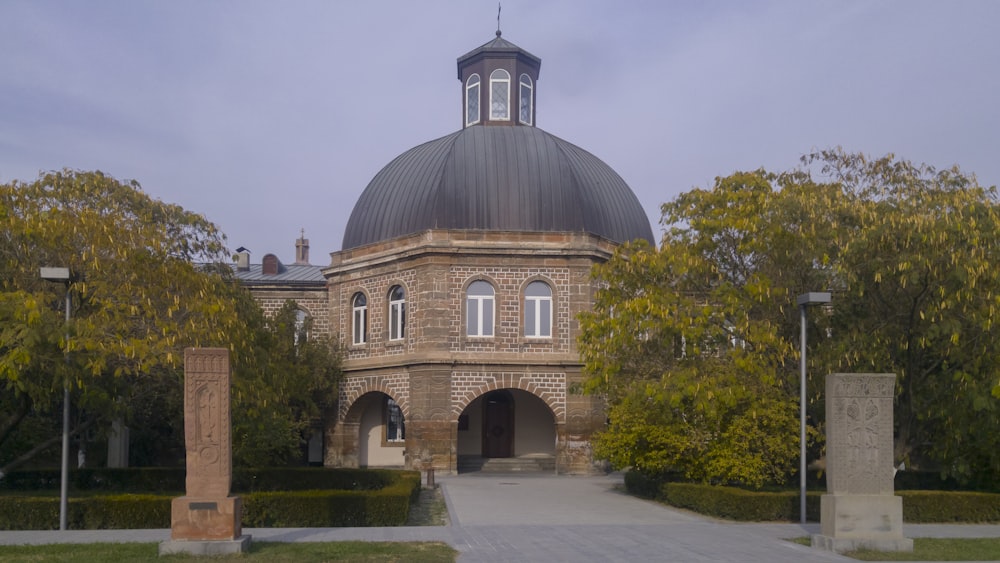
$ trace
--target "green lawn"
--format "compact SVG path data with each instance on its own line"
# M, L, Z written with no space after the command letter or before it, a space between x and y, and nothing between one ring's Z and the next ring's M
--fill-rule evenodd
M846 556L861 560L872 561L991 561L1000 560L1000 538L914 538L914 552L890 552L863 550L844 553ZM810 538L796 538L792 541L806 545L810 545Z
M211 562L225 561L283 563L343 561L372 563L393 562L412 562L423 563L454 562L458 553L447 544L432 542L398 543L390 542L349 542L307 543L252 542L249 553L207 558ZM178 555L159 557L157 543L97 543L93 544L58 544L34 546L0 546L0 562L62 562L85 563L206 561L206 557L188 557Z

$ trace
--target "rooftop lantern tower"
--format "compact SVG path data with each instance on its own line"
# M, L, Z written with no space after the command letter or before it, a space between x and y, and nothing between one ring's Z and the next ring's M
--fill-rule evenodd
M541 62L539 58L504 39L498 28L495 39L460 57L457 62L458 76L463 86L463 127L478 125L518 125L535 126L535 93Z

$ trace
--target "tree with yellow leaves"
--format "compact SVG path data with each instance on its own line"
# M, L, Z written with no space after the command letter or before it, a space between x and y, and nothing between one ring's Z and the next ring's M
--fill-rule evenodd
M581 350L590 378L587 389L608 395L610 427L596 440L597 451L617 464L653 474L673 469L697 480L758 485L784 482L794 471L798 453L798 317L795 296L808 291L833 291L834 302L810 315L809 411L813 458L819 454L824 374L848 371L898 373L896 458L966 480L981 480L998 473L1000 459L990 437L998 430L1000 347L994 324L1000 304L1000 226L995 188L983 188L957 168L939 171L890 157L875 159L833 150L807 155L799 170L777 174L759 170L718 178L712 189L694 189L663 205L664 238L659 250L642 245L626 246L594 273L602 283L594 311L582 318Z

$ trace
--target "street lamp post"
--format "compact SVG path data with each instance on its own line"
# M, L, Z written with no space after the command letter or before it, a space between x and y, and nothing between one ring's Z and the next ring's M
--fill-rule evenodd
M64 385L62 455L61 459L60 528L61 532L67 530L68 508L68 486L70 426L70 395L68 378L64 378ZM41 267L40 272L41 278L47 281L64 283L66 287L65 301L66 343L65 359L68 365L69 356L68 349L69 325L71 318L71 293L70 288L72 277L68 268L56 267Z
M801 348L800 359L800 523L806 524L806 356L807 338L806 329L807 323L806 310L808 306L813 305L825 304L831 302L831 294L827 292L811 292L798 295L797 302L800 309L800 324L801 328L800 343Z

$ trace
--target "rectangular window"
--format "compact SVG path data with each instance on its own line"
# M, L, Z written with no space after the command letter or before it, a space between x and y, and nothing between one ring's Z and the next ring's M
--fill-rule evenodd
M386 442L405 442L405 425L402 412L400 408L392 398L386 398Z
M366 308L354 308L353 329L353 344L358 345L365 344L366 340L367 326L367 312Z
M479 122L480 118L479 104L480 92L479 93L480 87L478 83L467 88L467 99L466 106L467 110L466 125L471 125Z
M532 88L526 84L522 82L519 89L519 95L520 105L519 116L520 122L528 125L532 125Z
M505 120L509 119L508 106L508 102L509 82L495 82L491 82L491 119L496 120Z
M484 301L483 307L482 324L483 329L481 334L484 336L493 336L494 318L493 320L494 309L493 304L494 300L491 298Z
M390 307L390 340L400 340L404 337L405 331L405 302L402 301L398 302L393 302Z
M467 335L472 336L478 336L480 333L479 316L479 304L478 300L472 299L470 298L468 302L467 329Z
M532 299L525 299L525 306L524 320L525 326L525 336L530 337L534 337L538 336L537 310L537 301Z
M493 337L494 313L494 298L491 296L472 296L470 295L467 300L467 335L478 337Z
M524 336L534 338L550 338L552 334L552 292L550 287L545 283L537 281L529 284L525 290L524 305Z

